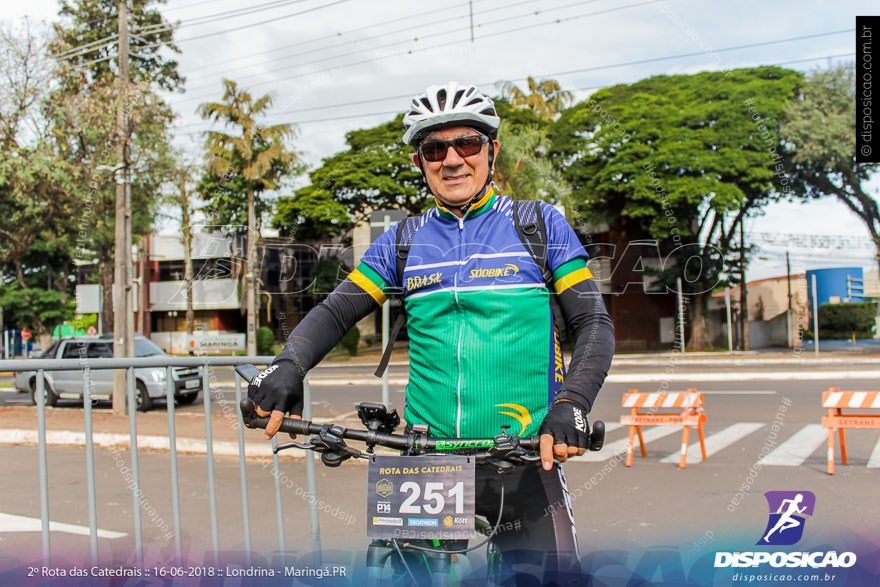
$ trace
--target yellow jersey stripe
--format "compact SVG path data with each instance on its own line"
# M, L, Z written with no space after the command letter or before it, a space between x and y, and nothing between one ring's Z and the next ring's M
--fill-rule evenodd
M348 278L371 296L380 306L385 303L386 299L387 299L381 288L379 287L357 269L355 269L349 274Z
M557 293L561 293L576 284L594 277L588 268L584 267L571 272L555 281L554 286Z

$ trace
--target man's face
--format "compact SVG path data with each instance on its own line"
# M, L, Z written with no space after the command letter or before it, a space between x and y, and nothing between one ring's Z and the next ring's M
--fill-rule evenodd
M483 144L480 152L473 156L463 157L451 146L447 149L445 158L441 161L431 162L422 158L422 167L432 193L440 199L443 204L450 206L460 206L466 204L479 192L486 183L490 169L488 159L488 144ZM448 127L433 132L424 139L423 143L433 140L451 140L461 137L481 134L470 127ZM500 147L498 140L493 140L496 158ZM412 155L414 164L418 166L420 156L416 153Z

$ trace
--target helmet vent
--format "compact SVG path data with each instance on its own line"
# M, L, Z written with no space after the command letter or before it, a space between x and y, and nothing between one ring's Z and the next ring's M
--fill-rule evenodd
M457 91L453 100L453 106L457 106L465 92L463 91L465 90L461 89Z

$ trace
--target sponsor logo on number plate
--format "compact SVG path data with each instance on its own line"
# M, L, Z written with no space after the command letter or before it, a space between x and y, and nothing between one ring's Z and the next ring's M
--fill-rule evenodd
M373 516L372 520L374 526L403 526L403 519L398 517L389 517Z
M384 498L389 497L393 491L393 483L387 479L383 478L376 483L376 493L380 496Z
M438 519L414 518L410 518L407 522L409 526L434 527L438 526Z

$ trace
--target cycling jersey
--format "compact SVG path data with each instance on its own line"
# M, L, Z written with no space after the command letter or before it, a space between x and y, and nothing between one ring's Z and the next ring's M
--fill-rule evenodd
M541 271L517 234L512 216L513 201L490 190L460 219L438 205L422 215L409 252L402 280L398 279L395 252L396 226L387 231L369 248L348 278L382 305L389 287L402 288L410 346L410 377L406 392L405 418L408 424L428 424L433 436L486 437L501 433L501 425L511 425L510 432L522 436L535 435L566 375L550 302L550 292ZM553 274L553 287L558 294L592 277L586 265L587 254L564 217L554 207L541 202L547 237L547 262Z

